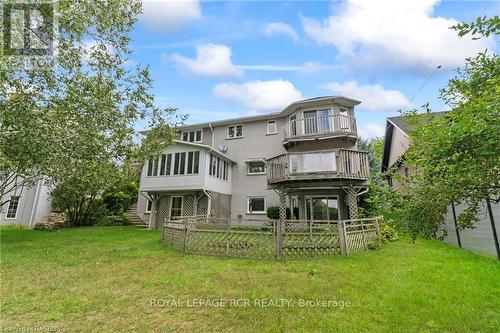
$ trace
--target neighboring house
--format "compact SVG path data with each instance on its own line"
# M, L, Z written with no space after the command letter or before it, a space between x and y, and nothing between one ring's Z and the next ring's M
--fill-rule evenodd
M149 161L142 169L137 214L152 227L159 227L168 217L200 215L231 219L243 222L250 220L266 221L266 208L285 202L293 213L291 217L297 219L331 220L357 218L357 196L367 190L369 171L367 153L357 151L357 131L353 108L361 102L353 99L339 96L328 96L294 102L280 112L254 116L183 126L175 144L166 148L159 157Z
M4 205L0 214L0 225L17 224L29 227L33 227L37 223L50 214L51 210L51 197L49 189L44 183L43 179L39 179L32 187L20 189L6 194L2 199L2 202L9 200L9 202Z
M464 203L451 206L450 207L445 218L445 224L440 235L446 231L447 235L445 241L468 249L493 255L497 253L492 225L492 219L498 233L500 229L500 203L494 203L491 206L491 216L484 202L478 216L479 220L475 229L457 230L456 225L456 218L466 207ZM403 117L389 117L386 122L384 149L382 163L382 172L386 172L390 169L394 169L398 177L390 176L387 177L390 186L396 189L400 189L401 185L396 178L408 176L410 170L404 163L404 155L411 143L408 133L409 128L405 122ZM432 115L440 116L444 112L437 112Z

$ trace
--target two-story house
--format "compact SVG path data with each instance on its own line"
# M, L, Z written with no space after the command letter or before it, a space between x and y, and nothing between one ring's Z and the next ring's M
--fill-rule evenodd
M357 195L367 190L369 175L367 153L357 151L357 132L354 108L360 101L340 96L326 96L294 102L280 112L183 126L174 145L165 148L161 154L144 165L141 174L137 214L152 227L159 227L166 218L178 216L207 215L241 221L252 220L265 221L267 207L280 205L280 196L285 199L294 219L331 220L357 218Z

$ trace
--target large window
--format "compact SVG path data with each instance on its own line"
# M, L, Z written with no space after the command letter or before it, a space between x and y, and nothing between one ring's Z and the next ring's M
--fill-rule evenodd
M210 154L209 167L209 175L223 180L227 181L229 177L229 162L228 162L223 159L212 154Z
M250 214L265 214L266 212L266 202L265 197L248 197L247 200L247 213Z
M320 109L316 110L304 111L303 115L304 119L304 134L318 134L330 132L333 127L331 113L331 109Z
M277 132L277 125L275 120L271 120L267 122L267 134L276 134Z
M202 130L197 130L195 131L183 132L182 135L182 141L193 142L202 142Z
M338 205L338 201L336 197L311 197L305 199L306 217L309 220L338 220L339 216Z
M171 199L170 212L170 216L173 217L182 216L183 201L183 197L181 196L172 196Z
M248 169L247 171L249 175L252 174L264 174L266 173L265 166L266 166L264 161L250 161L246 164L248 165Z
M336 157L335 152L325 152L321 153L312 153L304 154L290 155L290 164L292 173L319 172L334 172L337 170L336 165Z
M158 158L149 160L147 170L147 176L168 176L172 175L195 174L199 173L200 151L192 151L190 152L180 152L173 154L163 154Z
M8 219L14 219L17 217L17 213L19 205L19 201L20 197L18 196L12 196L10 199L6 214L5 218Z
M229 138L233 138L242 137L243 133L242 132L242 125L231 125L233 126L228 126L228 130L227 137Z

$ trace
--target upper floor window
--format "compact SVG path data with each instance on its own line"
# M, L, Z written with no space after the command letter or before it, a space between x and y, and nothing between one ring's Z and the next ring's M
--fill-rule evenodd
M242 132L242 125L231 125L233 126L228 126L227 138L233 138L242 137L243 133Z
M189 152L179 152L172 154L163 154L158 158L148 160L147 176L168 176L172 175L195 174L199 173L200 151L191 151Z
M198 142L196 143L202 142L202 130L197 130L195 131L183 132L182 135L182 141L191 142Z
M8 219L14 219L17 217L17 213L19 205L19 201L20 197L18 196L12 196L10 199L5 218Z
M277 132L277 125L275 120L271 120L267 122L267 134L276 134Z
M264 174L266 173L265 166L265 162L263 161L251 161L247 163L248 167L248 174Z
M229 177L229 162L228 162L223 159L212 154L210 154L209 167L209 175L227 181Z

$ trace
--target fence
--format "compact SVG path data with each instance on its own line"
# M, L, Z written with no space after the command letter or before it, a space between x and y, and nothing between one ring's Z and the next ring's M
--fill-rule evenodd
M346 255L366 250L370 242L376 240L379 236L379 226L380 217L353 220L335 221L288 220L284 221L269 220L262 226L262 221L240 220L235 220L201 217L183 217L169 220L164 223L163 239L166 243L179 250L186 253L221 256L249 258L292 258L296 259L336 255Z

